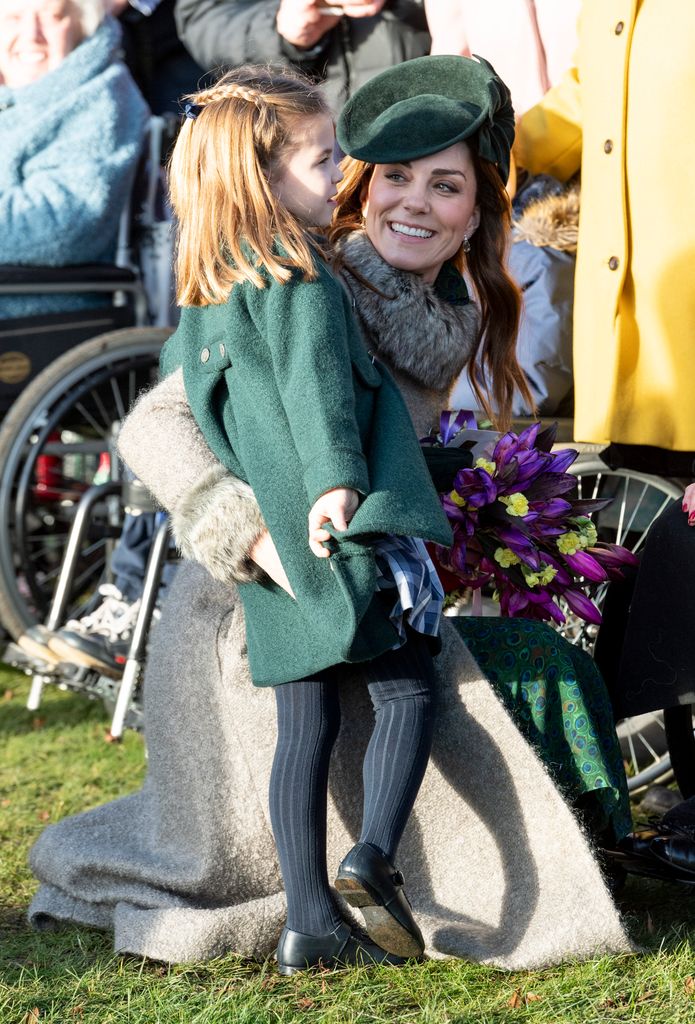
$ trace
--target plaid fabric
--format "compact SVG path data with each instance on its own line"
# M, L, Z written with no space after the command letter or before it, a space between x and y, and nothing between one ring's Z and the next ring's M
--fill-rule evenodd
M434 636L438 635L444 597L444 591L432 562L422 540L408 537L396 536L385 536L374 544L377 570L377 590L397 589L398 596L391 613L390 617L398 631L400 641L395 647L401 646L406 640L405 623L419 633Z

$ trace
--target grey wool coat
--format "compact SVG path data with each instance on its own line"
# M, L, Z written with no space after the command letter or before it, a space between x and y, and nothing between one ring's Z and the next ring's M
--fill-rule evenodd
M35 927L52 927L58 922L82 923L113 931L115 949L172 962L191 962L231 951L255 957L272 954L284 921L285 903L269 818L268 785L276 734L274 701L267 689L251 687L243 615L232 580L237 574L255 574L246 552L265 526L250 488L232 477L217 462L195 427L179 370L142 397L126 421L119 441L124 458L171 513L173 529L186 556L152 636L145 681L145 725L149 755L147 780L141 791L46 828L29 857L40 884L28 914ZM431 957L464 956L507 969L523 969L632 948L583 831L537 756L520 733L448 618L442 623L442 652L436 660L438 711L431 760L397 856ZM372 711L357 667L341 685L342 725L331 768L328 819L328 870L332 872L359 833L361 809L360 764L371 729ZM428 290L427 312L414 322L412 307L407 318L414 344L422 345L421 328L427 325L434 350L448 329L435 330L438 295ZM458 327L460 370L465 361L470 321ZM414 359L405 339L391 356L391 365Z

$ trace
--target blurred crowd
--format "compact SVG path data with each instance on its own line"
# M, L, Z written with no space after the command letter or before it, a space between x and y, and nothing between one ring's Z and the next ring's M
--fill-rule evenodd
M683 100L691 83L686 56L692 37L692 12L684 1L628 3L629 17L618 4L513 0L359 0L335 5L309 0L1 0L0 115L7 156L0 174L1 264L54 266L108 262L114 259L119 216L133 181L149 112L178 121L180 99L223 68L243 62L290 62L322 83L336 112L357 87L388 66L431 52L484 55L510 87L517 120L516 162L508 185L515 215L509 265L526 298L517 351L535 406L518 393L513 413L574 416L577 440L613 444L622 463L652 464L658 456L632 451L644 447L670 453L695 450L687 356L693 307L685 269L693 263L687 191L671 187L675 139L686 168L691 137L683 128ZM0 298L2 319L91 305L104 299L46 296ZM470 382L462 377L452 404L469 407L476 403ZM689 473L689 459L663 455L670 472Z

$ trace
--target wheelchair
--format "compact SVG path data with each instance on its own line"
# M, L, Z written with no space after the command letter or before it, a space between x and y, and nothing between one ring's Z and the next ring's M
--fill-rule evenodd
M156 379L159 350L171 331L172 286L170 230L161 178L161 157L172 136L171 123L155 116L150 120L132 194L121 216L116 264L54 268L0 267L0 294L107 294L111 304L77 313L0 321L0 414L5 413L0 435L0 624L15 639L29 626L46 619L80 498L96 479L118 480L119 468L115 450L116 429L138 392ZM107 570L109 550L118 534L118 515L112 497L106 496L94 506L86 545L80 553L65 610L66 616L76 617Z

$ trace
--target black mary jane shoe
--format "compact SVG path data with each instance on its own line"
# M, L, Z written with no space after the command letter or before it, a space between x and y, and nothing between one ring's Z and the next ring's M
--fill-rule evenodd
M334 886L350 906L360 910L364 918L366 931L371 939L388 952L401 957L420 957L424 951L424 939L412 913L411 907L404 890L404 880L402 875L377 848L367 843L357 843L340 864Z
M399 966L406 962L403 958L395 956L367 941L356 937L347 923L343 922L328 935L316 936L307 935L284 927L277 949L277 967L280 974L287 976L316 967L337 968L356 966L368 966L376 964Z
M678 838L658 825L656 827L639 830L626 836L619 841L614 848L600 850L601 861L623 868L627 873L671 882L679 881L691 884L695 883L695 875L677 861L687 860L687 856L677 857L684 852L678 849L674 860L671 842ZM694 858L692 871L695 871L695 856Z
M650 853L661 862L666 864L681 876L685 877L676 880L685 880L695 884L695 841L684 835L663 836L651 840Z

